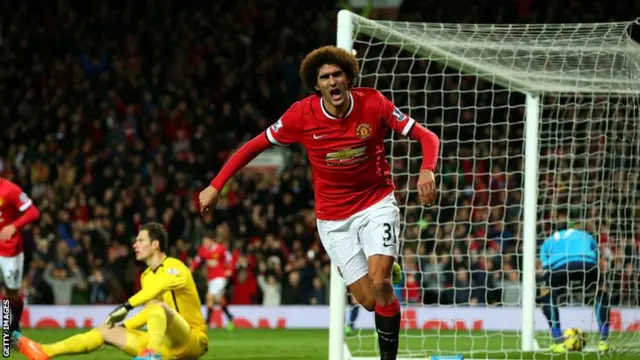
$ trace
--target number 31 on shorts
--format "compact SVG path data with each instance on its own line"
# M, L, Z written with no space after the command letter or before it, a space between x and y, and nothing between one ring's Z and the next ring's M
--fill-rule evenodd
M388 223L383 223L383 246L386 247L393 247L397 246L397 238L395 230L392 224Z

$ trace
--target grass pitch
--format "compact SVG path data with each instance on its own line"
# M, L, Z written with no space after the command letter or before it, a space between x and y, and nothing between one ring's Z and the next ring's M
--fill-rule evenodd
M620 349L607 354L585 351L554 356L544 351L532 353L506 352L502 349L516 349L519 344L518 335L514 333L482 332L457 333L451 332L424 332L417 331L402 333L400 347L402 356L409 356L418 359L424 359L429 355L442 355L463 354L466 359L533 359L537 360L558 359L584 360L605 359L625 360L640 359L640 345L634 335L627 333L622 335L612 336L612 344L620 344L624 339L634 344L628 344L627 352ZM328 332L324 330L271 330L237 329L232 332L224 330L215 330L210 332L210 349L203 359L256 360L265 359L292 360L296 359L313 360L328 360ZM376 357L377 341L371 329L347 338L352 355L362 357ZM48 343L59 341L78 332L78 330L55 330L24 330L25 335L39 342ZM59 358L61 359L116 360L131 359L127 355L111 348L106 347L93 353ZM542 349L548 347L548 339L545 334L540 334L537 338ZM10 359L25 359L15 349L11 355Z

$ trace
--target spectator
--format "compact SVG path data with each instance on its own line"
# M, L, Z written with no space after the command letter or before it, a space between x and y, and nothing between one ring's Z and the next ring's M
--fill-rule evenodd
M469 271L466 267L462 266L456 270L456 279L454 283L454 301L456 305L477 305L485 302L484 289L482 286L476 286L469 276Z
M506 306L520 306L522 297L522 288L520 278L518 271L514 269L510 264L505 264L504 271L501 277L501 283L499 287L502 288L502 303Z
M81 271L76 264L74 258L69 257L66 263L62 262L48 265L44 273L44 279L49 285L53 291L54 304L59 305L72 305L72 299L73 291L76 286L80 288L86 288Z
M309 304L314 305L323 305L327 304L327 300L325 297L325 291L323 283L320 277L314 277L312 281L312 288L308 302Z
M423 294L423 302L426 304L436 304L440 303L440 294L442 294L445 288L444 277L442 271L444 267L443 263L439 261L438 257L434 252L422 259L421 267L423 274L422 280Z
M321 280L324 291L324 299L330 299L330 282L331 264L327 263L324 263L320 260L316 260L315 263L316 273L319 279Z
M278 306L281 304L282 294L282 287L273 274L268 274L265 280L265 275L259 274L257 280L263 295L262 298L262 305L267 306Z
M305 295L306 290L301 282L301 277L299 271L291 271L285 279L284 285L282 289L282 301L281 299L283 305L303 305L308 304L308 296Z
M106 280L101 270L96 268L93 272L93 274L87 278L89 285L89 302L92 304L104 304L108 303L108 285Z
M258 290L256 279L253 273L253 269L250 268L246 258L242 256L236 263L236 269L233 275L232 282L233 293L231 301L231 304L236 305L246 305L255 304ZM279 300L279 295L277 297Z

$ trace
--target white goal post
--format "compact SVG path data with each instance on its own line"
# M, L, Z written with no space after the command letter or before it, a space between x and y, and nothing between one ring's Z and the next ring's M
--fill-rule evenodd
M439 126L446 127L445 121L457 122L463 119L473 126L474 119L465 118L467 112L474 116L486 110L478 105L473 108L463 106L464 91L474 93L475 97L511 96L518 93L523 99L518 106L508 102L503 107L522 112L522 166L518 171L523 179L519 189L522 195L519 220L521 243L517 254L500 253L500 257L521 256L522 284L518 307L519 319L504 320L520 322L522 327L514 332L516 348L505 347L503 352L529 352L537 350L536 323L540 321L535 301L537 247L540 240L539 222L549 221L541 213L563 206L562 200L552 204L539 199L541 166L546 174L561 170L559 165L540 165L554 155L547 152L554 142L569 142L571 150L588 137L580 130L548 128L557 116L579 122L577 113L582 109L602 117L586 132L610 134L612 125L621 144L632 143L627 152L640 157L640 128L640 112L631 109L640 105L640 46L628 35L633 22L586 24L547 24L493 25L417 23L369 20L346 10L338 12L337 33L337 46L350 51L355 50L363 68L358 84L386 89L398 107L417 120L431 125L429 96L439 97L438 92L454 93L459 105L451 106L443 97L437 110L445 117L448 111L459 111L459 119L439 119ZM349 341L345 338L346 288L333 265L330 289L329 359L339 360L376 358L371 352L354 352L349 343L356 347L376 347L372 330ZM427 78L436 73L443 79L449 71L454 71L457 77L472 75L471 85L464 88L464 84L445 85L446 78L439 87L430 84ZM391 150L390 159L405 159L409 164L417 152L392 134L388 146L402 145L404 153ZM437 353L423 340L420 349L401 348L399 356L403 358L422 358L426 355L454 355ZM593 198L588 192L603 191L598 185L576 184L569 181L568 187L582 193L580 199L571 201L584 205ZM569 158L569 170L581 171L601 163L592 154L580 153L590 165L574 165ZM630 171L636 173L623 183L612 178L606 183L615 186L637 186L637 174L640 170L636 168ZM420 219L401 218L404 235L407 226L423 220L423 210L417 209ZM394 175L411 177L416 174L408 164L403 174L397 174L392 163ZM508 129L507 116L514 116L512 111L496 122ZM410 240L418 246L427 242L420 234ZM467 351L490 354L482 344ZM409 194L412 190L409 180L399 190ZM401 205L405 210L418 207L408 200ZM588 223L596 218L593 214L577 220ZM486 88L478 85L479 80L491 84ZM443 333L442 337L456 338L456 334ZM452 143L457 139L442 139L443 143ZM363 310L360 318L371 316ZM544 101L549 97L555 99L556 103ZM619 207L629 207L616 200ZM417 337L426 332L419 329ZM413 81L414 74L421 79ZM553 190L551 185L543 191Z

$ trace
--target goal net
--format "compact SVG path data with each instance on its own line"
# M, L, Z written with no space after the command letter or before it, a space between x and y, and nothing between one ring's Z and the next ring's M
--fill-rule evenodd
M496 25L442 24L372 21L342 10L339 16L338 46L356 50L362 69L357 85L378 88L402 110L438 134L441 140L441 157L437 174L439 197L437 205L426 209L419 205L415 186L422 159L420 145L398 134L390 134L386 145L400 201L403 245L401 259L405 274L403 286L397 289L404 308L399 356L403 358L461 354L468 358L543 359L551 344L549 326L535 302L537 249L565 214L571 226L585 228L598 238L601 248L603 276L612 294L612 307L610 343L615 351L638 353L640 321L636 217L640 156L640 47L631 37L632 22L588 24ZM594 312L594 295L571 283L561 300L560 318L563 329L581 328L589 340L582 356L587 358L599 339L597 321ZM352 358L376 358L377 345L372 314L361 311L352 334L343 338L346 350L341 356ZM348 313L348 305L333 298L331 308ZM332 339L345 325L331 327Z

